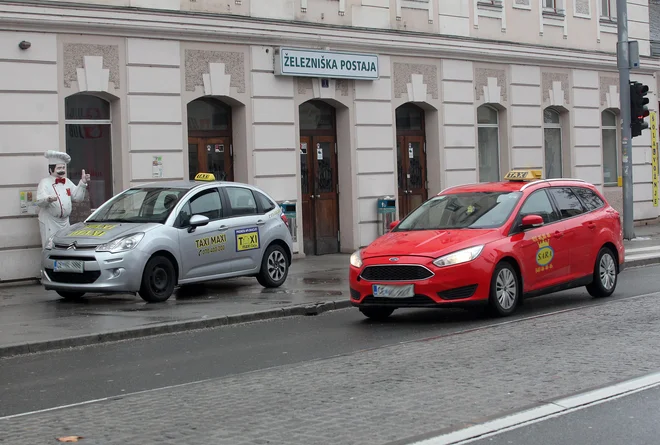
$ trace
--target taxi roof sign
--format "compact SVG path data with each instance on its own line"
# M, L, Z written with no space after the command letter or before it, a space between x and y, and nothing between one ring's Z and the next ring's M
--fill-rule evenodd
M515 169L510 171L505 175L504 179L508 181L530 181L535 180L542 179L542 170L537 170Z
M195 177L194 179L197 181L215 181L216 179L213 173L198 173Z

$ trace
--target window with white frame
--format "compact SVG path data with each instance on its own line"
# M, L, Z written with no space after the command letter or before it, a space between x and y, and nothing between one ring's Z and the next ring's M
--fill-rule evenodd
M562 0L542 0L543 2L543 6L544 12L563 13L563 7Z
M603 174L605 186L616 186L618 183L619 169L618 144L618 136L617 115L613 112L609 110L604 110L601 115L602 144L603 156Z
M616 0L601 0L601 18L609 19L612 20L616 19L617 15L616 10Z
M497 110L487 105L482 105L477 110L478 144L479 172L479 181L484 182L495 182L501 180L500 175L499 136L499 114Z
M546 178L561 178L563 173L562 170L562 138L561 117L559 112L551 108L544 109L544 139L545 161L545 172Z

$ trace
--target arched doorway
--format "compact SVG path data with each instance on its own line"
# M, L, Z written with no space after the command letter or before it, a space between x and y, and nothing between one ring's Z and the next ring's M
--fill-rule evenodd
M414 210L426 200L428 195L427 188L427 172L425 134L425 118L423 109L411 103L407 103L396 109L397 160L399 213L401 219Z
M70 96L65 99L65 137L66 151L71 157L71 161L67 168L67 175L76 185L80 179L83 170L92 177L83 203L74 203L72 212L71 221L78 221L87 217L92 210L97 208L113 196L112 144L111 131L111 105L108 101L93 95L81 93Z
M322 101L312 100L301 105L299 109L300 135L300 151L304 252L308 254L321 255L339 252L339 222L336 128L336 115L334 107Z
M188 133L188 140L189 178L193 179L198 172L212 172L218 180L234 181L232 134L232 110L230 106L215 98L203 97L189 103L187 107Z

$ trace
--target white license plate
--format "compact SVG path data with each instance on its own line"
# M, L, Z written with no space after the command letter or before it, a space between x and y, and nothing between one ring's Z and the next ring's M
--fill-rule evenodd
M415 296L414 289L414 285L395 286L387 285L383 285L374 284L372 287L374 297L387 298L409 298Z
M83 261L73 260L58 260L54 262L54 272L84 273L84 265Z

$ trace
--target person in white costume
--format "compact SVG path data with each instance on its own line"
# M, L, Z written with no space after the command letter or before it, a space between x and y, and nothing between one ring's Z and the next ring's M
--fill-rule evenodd
M51 150L44 154L48 161L48 169L50 176L41 180L38 186L36 203L39 207L38 218L43 249L51 236L61 229L69 225L69 219L72 209L72 202L79 202L83 201L90 176L82 169L82 177L78 185L66 177L66 165L72 160L67 153Z

